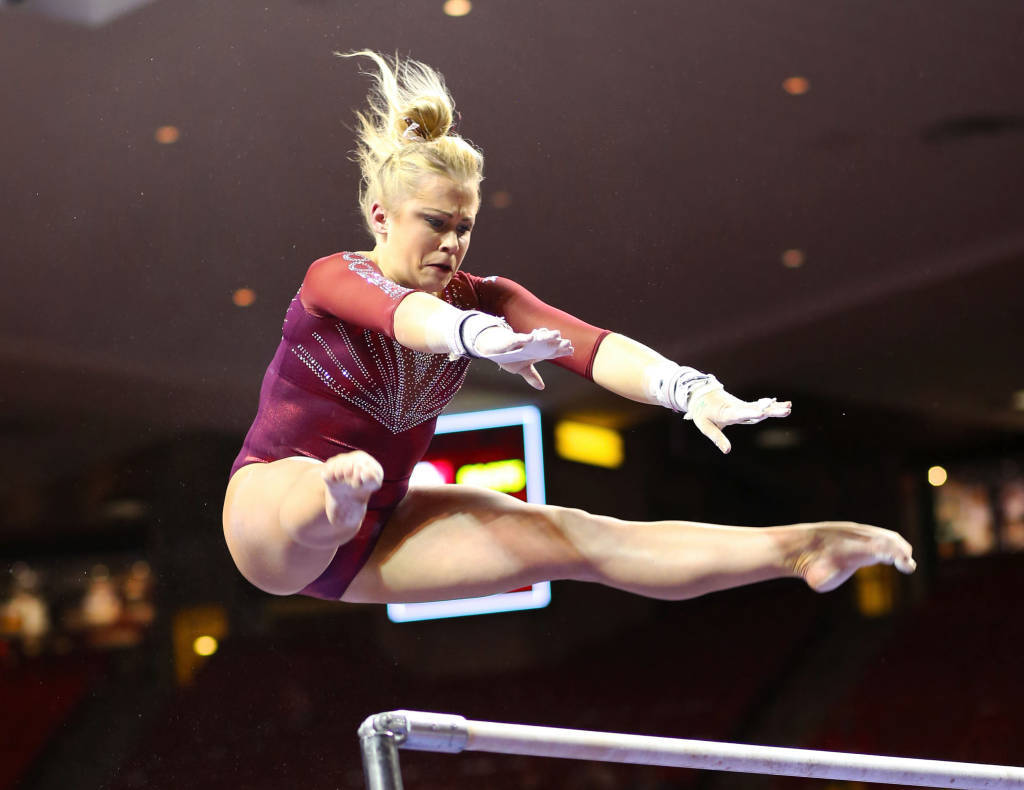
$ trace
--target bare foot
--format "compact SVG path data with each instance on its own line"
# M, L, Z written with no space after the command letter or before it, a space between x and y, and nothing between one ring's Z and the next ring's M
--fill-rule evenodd
M354 535L363 521L370 496L381 487L383 480L383 468L368 452L354 451L332 457L325 462L321 474L325 484L325 506L327 517L331 524L340 531Z
M799 526L805 533L803 545L791 558L793 570L813 589L819 592L828 592L840 586L859 568L879 563L893 565L904 574L913 573L916 568L910 544L897 533L880 528L849 522L824 522Z

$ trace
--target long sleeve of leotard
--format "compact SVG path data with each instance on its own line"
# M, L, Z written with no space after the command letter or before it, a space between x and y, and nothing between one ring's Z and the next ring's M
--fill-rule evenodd
M481 310L504 318L516 332L526 333L537 328L555 329L572 342L574 352L572 356L555 359L551 362L592 380L593 362L601 342L611 332L591 325L563 311L546 304L522 286L509 279L495 276L482 278L467 274L478 297Z
M316 260L308 270L300 291L301 302L307 311L317 315L330 315L357 326L377 331L394 338L394 313L401 300L414 290L401 286L385 277L371 260L355 253L338 253Z

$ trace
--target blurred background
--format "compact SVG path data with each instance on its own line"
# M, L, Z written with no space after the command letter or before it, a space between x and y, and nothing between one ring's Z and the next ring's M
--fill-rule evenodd
M362 787L355 729L367 714L401 707L528 723L995 763L1024 764L1024 623L1015 610L1024 591L1024 6L1011 0L858 2L435 0L6 0L0 13L0 789ZM219 513L228 470L254 414L261 375L277 344L284 311L312 259L370 244L357 210L351 112L363 104L369 81L332 52L360 48L411 55L443 71L463 117L458 131L485 150L487 179L467 271L512 276L546 301L716 375L738 396L792 398L790 419L729 430L735 450L725 458L688 423L660 409L624 403L549 365L543 394L479 362L449 413L527 404L541 409L547 501L631 519L683 518L750 526L847 518L897 529L914 543L920 571L908 579L874 568L824 597L788 580L673 604L557 581L547 609L455 619L393 624L381 608L266 596L241 580L223 547ZM407 788L851 788L857 785L481 755L437 756L403 754Z

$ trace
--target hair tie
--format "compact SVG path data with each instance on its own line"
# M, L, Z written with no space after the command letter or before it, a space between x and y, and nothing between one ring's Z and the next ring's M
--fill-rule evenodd
M404 118L407 125L407 127L402 136L407 139L412 140L417 138L422 139L421 135L417 134L416 130L420 128L418 123L413 122L411 118Z

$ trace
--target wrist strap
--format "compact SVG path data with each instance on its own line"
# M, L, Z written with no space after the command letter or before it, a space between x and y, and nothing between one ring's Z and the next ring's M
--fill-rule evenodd
M667 361L666 362L649 366L645 372L645 390L648 396L653 398L661 405L674 411L684 413L688 410L693 394L699 390L702 394L715 388L721 388L721 385L715 377L690 367L680 366Z
M452 353L458 356L465 356L471 358L482 358L476 347L477 338L486 330L495 327L505 327L511 331L511 327L501 318L479 311L472 310L465 313L464 317L458 322L455 334L455 342L452 346Z

